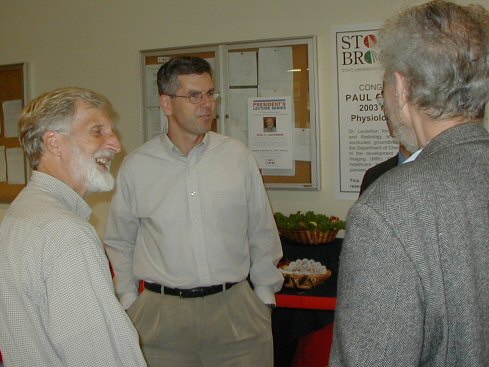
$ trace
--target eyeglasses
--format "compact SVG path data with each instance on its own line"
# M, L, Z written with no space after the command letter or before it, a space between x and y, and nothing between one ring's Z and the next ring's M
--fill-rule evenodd
M380 105L381 109L384 109L384 99L383 95L380 94L376 96L377 103Z
M201 92L191 92L188 94L184 96L176 95L168 95L173 98L177 97L182 98L187 98L191 104L198 104L203 101L204 95L206 96L213 101L215 101L219 98L220 94L219 92L211 90L211 91L205 93Z

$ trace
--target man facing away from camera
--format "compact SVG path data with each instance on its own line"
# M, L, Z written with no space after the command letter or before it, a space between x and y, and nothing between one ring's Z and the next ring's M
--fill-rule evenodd
M489 13L480 6L461 6L445 1L435 1L411 7L388 20L378 34L385 74L385 112L393 124L401 143L414 154L402 165L387 172L372 184L353 206L348 216L339 269L338 300L330 366L487 366L489 362L489 135L481 124L489 94Z
M376 179L389 170L399 165L403 164L406 160L412 154L405 147L403 144L399 144L399 140L397 136L395 136L391 121L384 115L389 133L394 142L398 144L398 151L396 155L367 169L364 175L360 186L359 195L361 195ZM381 108L384 112L384 94L383 89L381 93L377 98L377 100Z
M10 206L3 219L0 232L0 347L6 367L37 366L78 366L121 367L146 366L138 342L137 332L115 296L108 262L101 242L95 230L88 222L91 210L84 198L87 193L112 190L115 182L109 171L112 159L121 149L113 124L116 114L111 104L104 96L85 88L61 88L46 93L33 100L22 112L19 123L21 143L33 170L31 180Z
M275 304L274 293L280 290L284 279L276 266L282 255L281 245L271 209L258 167L251 151L234 139L210 131L218 96L214 86L208 61L200 58L185 57L172 59L160 68L157 76L161 107L168 119L168 134L163 134L148 142L124 159L117 181L117 190L112 202L105 235L106 249L115 272L116 292L140 334L143 352L150 366L273 366L273 345L271 329L271 307ZM138 280L144 280L145 290L138 296ZM254 290L247 281L248 275Z

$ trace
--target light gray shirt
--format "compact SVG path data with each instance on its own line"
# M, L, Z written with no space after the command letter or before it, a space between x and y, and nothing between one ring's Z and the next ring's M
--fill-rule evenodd
M209 131L201 144L193 148L187 156L182 155L165 134L150 141L125 158L119 174L116 191L112 203L105 234L106 249L115 272L116 291L126 309L137 298L138 280L143 279L170 287L187 288L242 281L249 273L257 295L266 303L275 303L274 294L282 287L283 279L276 265L282 255L280 241L267 195L255 160L251 152L239 141Z
M94 229L88 222L91 210L85 201L66 184L49 175L34 171L31 180L8 209L0 226L0 348L6 366L24 367L43 366L104 366L146 366L139 346L137 333L114 294L108 262L101 243Z

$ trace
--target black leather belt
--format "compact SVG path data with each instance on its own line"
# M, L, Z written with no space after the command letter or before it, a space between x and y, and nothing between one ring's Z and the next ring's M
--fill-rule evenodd
M145 282L144 283L144 288L154 292L161 293L168 295L178 296L181 298L189 298L202 297L218 293L223 291L229 289L237 283L227 283L218 285L214 285L205 287L200 287L188 289L168 288L155 283Z

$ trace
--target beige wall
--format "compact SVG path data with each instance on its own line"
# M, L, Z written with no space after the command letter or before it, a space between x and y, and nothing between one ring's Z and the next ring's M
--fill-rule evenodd
M0 0L0 64L30 62L30 86L31 98L55 87L74 85L92 88L109 97L121 116L119 127L126 154L135 149L141 142L140 129L139 50L229 42L314 35L318 35L318 56L321 180L322 189L316 192L296 191L270 191L269 196L274 210L286 213L298 210L311 210L345 217L353 201L335 199L335 166L336 158L333 113L334 57L331 53L331 26L379 22L406 4L412 4L416 1L388 0L341 0L149 0ZM94 208L92 222L100 233L103 231L111 194L96 194L87 199ZM8 204L0 204L0 220L8 208ZM482 0L482 4L489 7L489 0Z

